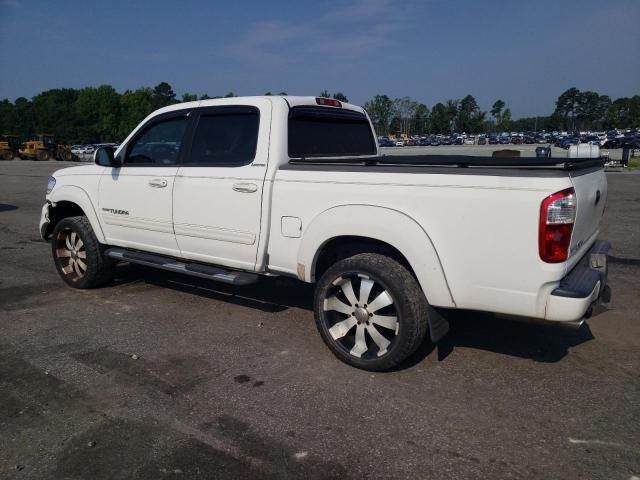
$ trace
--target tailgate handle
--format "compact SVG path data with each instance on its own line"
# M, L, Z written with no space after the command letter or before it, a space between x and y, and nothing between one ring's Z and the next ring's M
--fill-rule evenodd
M252 183L237 183L232 186L234 191L244 193L253 193L257 191L257 185Z

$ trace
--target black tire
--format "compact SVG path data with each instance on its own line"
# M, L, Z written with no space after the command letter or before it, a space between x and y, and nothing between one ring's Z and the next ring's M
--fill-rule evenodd
M372 371L384 371L394 368L414 352L424 340L428 326L428 304L424 294L417 281L407 269L396 261L381 254L363 253L339 261L330 267L321 277L315 290L314 307L316 325L324 341L332 352L342 361L357 368Z
M41 161L48 161L49 159L49 152L45 150L39 150L36 155L36 160Z
M9 150L4 150L2 153L2 159L8 161L10 161L14 159L14 155L13 151Z
M98 241L87 217L81 216L64 218L55 227L51 237L51 245L54 262L57 270L62 279L71 287L81 289L95 288L104 285L112 278L113 262L104 256L104 247Z

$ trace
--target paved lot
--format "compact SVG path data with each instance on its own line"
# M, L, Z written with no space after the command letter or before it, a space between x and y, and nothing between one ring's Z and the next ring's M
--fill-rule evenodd
M427 345L399 371L374 375L342 365L327 350L313 327L310 286L281 279L266 279L251 287L233 288L142 268L123 267L115 283L96 291L76 291L65 287L54 271L48 245L38 239L37 224L47 176L61 163L0 162L0 478L5 479L235 479L502 478L629 480L640 473L640 175L609 174L610 194L602 236L614 243L610 280L614 295L613 309L592 319L578 331L511 322L476 313L460 313L453 323L449 349L431 350Z

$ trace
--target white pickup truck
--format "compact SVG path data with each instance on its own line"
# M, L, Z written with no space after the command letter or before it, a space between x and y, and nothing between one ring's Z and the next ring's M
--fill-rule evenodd
M328 98L268 96L209 100L172 105L148 115L117 149L101 148L95 152L95 164L59 170L50 178L40 223L41 237L51 241L54 263L63 280L74 288L91 288L107 283L117 262L136 263L242 286L256 281L262 275L286 275L317 284L314 305L317 327L323 339L336 356L351 365L370 370L386 370L398 365L424 341L428 331L434 343L447 333L446 309L468 309L580 325L595 303L607 299L607 242L597 239L608 192L602 158L589 159L403 155L381 156L372 125L364 109Z

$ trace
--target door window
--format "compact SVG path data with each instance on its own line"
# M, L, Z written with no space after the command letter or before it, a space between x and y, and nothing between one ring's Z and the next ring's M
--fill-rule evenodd
M259 110L252 107L240 107L236 108L222 107L217 111L206 111L201 114L196 128L189 158L186 163L191 165L226 166L240 166L250 164L255 157L257 145L259 122Z
M127 150L127 155L124 164L132 166L143 165L172 165L178 163L180 150L182 143L188 120L188 116L180 116L158 121L144 128L142 132L133 140Z

